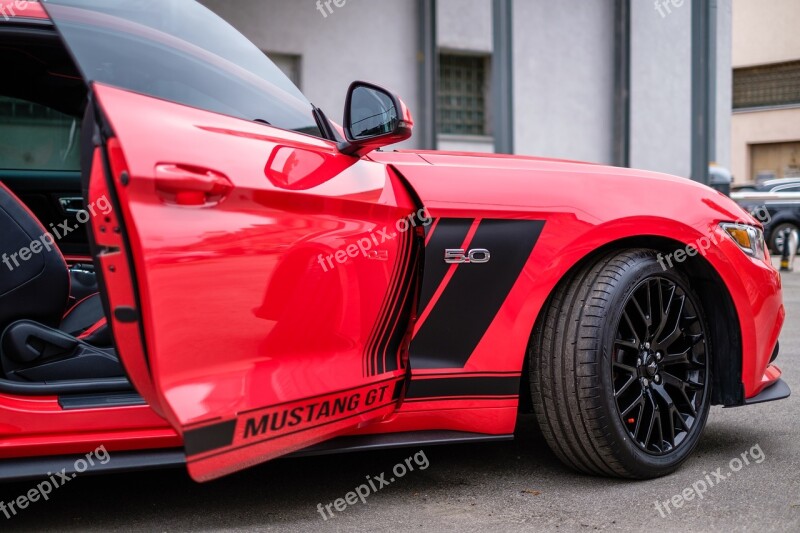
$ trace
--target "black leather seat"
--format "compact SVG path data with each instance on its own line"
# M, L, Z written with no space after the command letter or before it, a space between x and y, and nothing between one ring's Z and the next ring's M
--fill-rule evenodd
M47 231L21 201L0 182L0 308L0 365L6 378L32 381L124 376L114 351L112 336L105 317L101 298L98 292L90 293L95 284L87 271L71 273L65 260L57 246L47 236ZM72 279L76 280L76 295L70 296Z
M45 229L36 218L8 188L0 183L0 250L2 265L0 280L0 332L17 319L25 318L38 321L45 325L55 327L59 325L68 303L70 284L68 267L61 253L51 245L49 249L42 243L42 236L47 233ZM29 255L22 250L34 251L38 247L39 253Z

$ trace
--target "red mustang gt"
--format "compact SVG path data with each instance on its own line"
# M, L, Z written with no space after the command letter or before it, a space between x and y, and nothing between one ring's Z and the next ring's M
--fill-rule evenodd
M789 396L775 361L784 314L779 277L764 245L761 224L725 196L690 181L656 173L541 158L378 150L411 136L412 116L396 95L359 81L350 88L342 127L330 122L256 47L204 7L189 0L51 0L44 4L3 0L0 33L3 72L0 94L0 478L30 478L87 467L78 458L102 445L111 456L98 472L185 463L194 480L208 480L287 454L513 438L519 412L532 412L556 456L583 473L644 479L672 472L694 451L712 405L740 406Z

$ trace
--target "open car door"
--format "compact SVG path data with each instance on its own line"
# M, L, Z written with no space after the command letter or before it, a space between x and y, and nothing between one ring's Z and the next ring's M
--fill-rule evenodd
M323 441L391 414L401 399L406 376L405 346L412 315L418 234L407 221L417 208L399 179L383 165L338 153L335 142L323 139L309 103L260 52L224 22L192 0L140 1L52 0L44 4L90 86L90 101L83 127L89 209L105 196L115 206L111 214L91 217L94 251L111 325L122 362L138 391L183 435L190 475L198 481L208 480Z

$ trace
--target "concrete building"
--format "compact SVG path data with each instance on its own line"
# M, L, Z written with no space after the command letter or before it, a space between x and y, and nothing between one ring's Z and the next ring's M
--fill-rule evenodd
M734 110L732 125L732 171L737 182L746 182L773 177L800 177L800 35L797 27L800 22L800 3L796 0L769 0L769 9L765 9L765 2L757 0L734 0L733 25Z
M411 108L417 123L410 147L507 152L584 160L656 170L704 180L709 160L730 166L731 74L731 0L668 0L646 1L614 0L200 0L239 29L287 71L311 100L335 119L340 119L347 86L355 79L371 80L400 94Z

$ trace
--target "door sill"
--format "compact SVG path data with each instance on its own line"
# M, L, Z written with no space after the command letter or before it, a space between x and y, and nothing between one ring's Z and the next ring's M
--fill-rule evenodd
M101 379L43 382L32 383L0 379L0 393L21 396L44 396L97 393L134 392L134 388L127 378L111 378Z
M119 393L76 394L68 395L61 395L58 399L59 404L63 410L113 408L121 407L140 406L146 405L146 401L137 393L133 392L123 392Z

